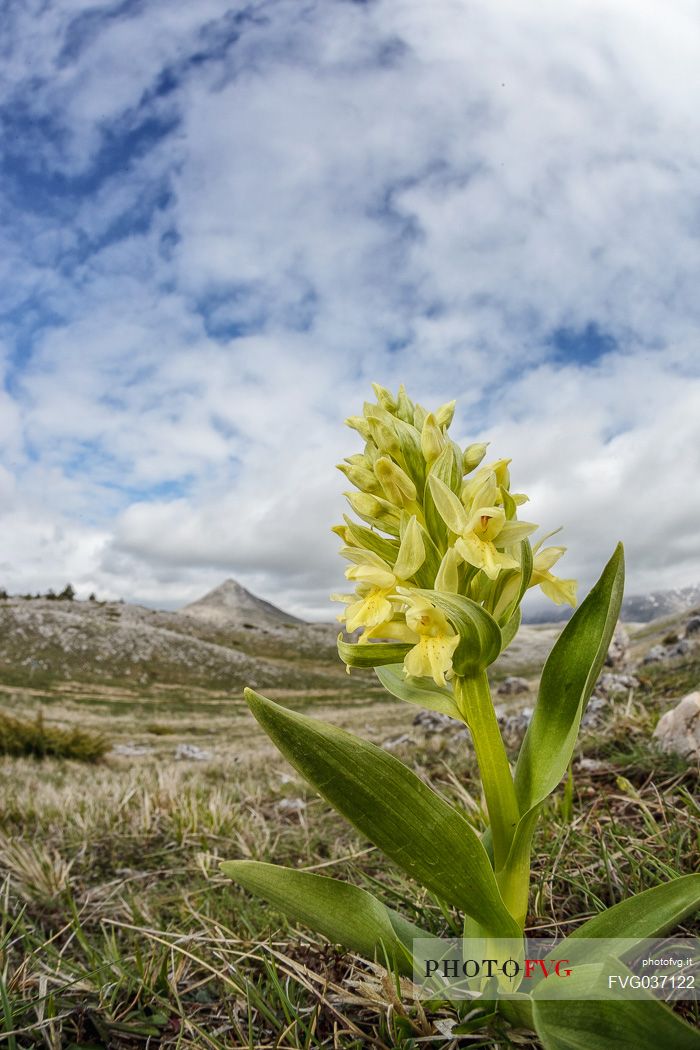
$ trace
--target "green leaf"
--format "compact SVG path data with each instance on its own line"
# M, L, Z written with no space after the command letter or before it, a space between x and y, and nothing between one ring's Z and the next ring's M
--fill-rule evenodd
M344 641L340 633L337 643L338 652L342 661L347 665L364 668L375 667L387 664L394 664L402 660L412 646L408 644L389 642L353 643Z
M409 875L439 897L477 919L493 936L519 936L519 928L503 903L488 856L476 833L461 812L441 798L398 759L376 746L324 722L288 710L248 689L244 695L256 719L288 760L343 816Z
M549 655L543 671L537 704L521 748L514 780L522 814L545 798L556 788L567 768L574 748L583 712L601 670L619 614L623 591L624 573L623 549L620 543L598 581L566 626Z
M687 917L700 909L700 873L694 873L651 888L620 902L583 923L557 947L565 954L576 951L575 941L581 938L599 939L604 938L644 939L660 936L671 931Z
M453 667L456 674L463 677L472 677L479 674L499 656L502 644L501 630L491 615L474 601L461 595L425 589L415 591L444 612L460 636L460 642L453 656Z
M505 898L514 914L521 915L527 908L526 890L529 871L530 846L540 806L549 794L556 789L568 767L575 744L583 712L602 667L619 614L624 584L623 546L619 544L596 584L566 626L549 655L544 668L536 708L521 747L514 778L516 793L521 814L506 867L508 883L500 881Z
M565 979L567 1000L538 998L538 987L533 992L533 1016L535 1028L545 1050L658 1050L662 1047L674 1050L700 1050L700 1032L689 1025L650 993L643 999L626 1000L622 998L595 1000L585 998L595 971L600 972L600 966L577 967L570 977ZM542 994L552 994L544 986L546 982L539 984ZM574 998L576 987L580 987L580 998ZM624 966L620 964L617 972L624 972Z
M452 691L437 686L432 679L424 678L405 677L402 664L384 666L375 670L376 675L386 690L399 699L417 705L426 709L439 712L461 721L460 715Z
M222 862L220 867L224 874L237 882L250 892L262 897L288 916L292 921L304 924L336 943L367 958L383 962L385 954L397 964L403 972L412 973L412 942L414 938L429 937L427 933L386 906L366 890L338 880L313 873L250 860Z

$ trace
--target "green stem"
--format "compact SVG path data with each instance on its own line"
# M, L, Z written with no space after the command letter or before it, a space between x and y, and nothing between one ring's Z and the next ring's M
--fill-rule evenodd
M457 705L471 733L481 778L492 833L495 871L499 872L506 863L515 829L519 819L519 812L512 775L496 717L486 673L482 672L476 676L467 678L458 677L454 678L454 689Z

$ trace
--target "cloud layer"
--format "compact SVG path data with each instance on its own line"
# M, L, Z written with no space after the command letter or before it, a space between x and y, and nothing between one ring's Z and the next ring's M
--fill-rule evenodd
M423 404L459 398L455 431L463 440L490 440L495 454L513 456L513 480L533 498L527 515L549 529L564 523L570 552L562 567L589 585L616 538L628 542L631 591L680 585L700 579L698 462L700 445L698 173L700 146L694 88L700 45L693 4L672 0L659 21L654 5L615 0L538 4L400 0L368 2L265 0L245 6L205 0L188 9L156 0L93 4L59 1L11 8L0 93L3 140L0 251L0 515L4 539L0 583L15 592L73 583L79 591L173 605L194 598L228 574L301 615L326 618L342 569L329 528L342 512L342 480L332 466L355 446L341 419L359 409L373 379L395 388L401 380Z

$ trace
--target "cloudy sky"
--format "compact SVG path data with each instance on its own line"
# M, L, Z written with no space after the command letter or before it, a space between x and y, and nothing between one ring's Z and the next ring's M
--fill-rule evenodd
M531 494L527 517L549 529L564 524L569 551L561 570L590 584L618 537L628 544L630 592L700 582L700 378L699 23L695 0L550 0L368 0L256 0L252 2L145 0L5 0L0 65L1 176L0 187L0 583L13 592L62 587L170 607L193 599L229 575L300 615L329 618L327 595L343 577L330 527L342 514L344 481L333 465L358 445L341 420L360 409L374 379L430 406L458 398L455 437L490 441L494 455L512 456L514 486Z

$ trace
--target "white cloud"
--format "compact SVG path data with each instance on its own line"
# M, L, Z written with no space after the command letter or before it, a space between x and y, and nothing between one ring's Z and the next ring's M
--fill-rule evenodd
M56 0L39 17L28 8L16 14L1 96L24 122L26 178L37 178L37 197L19 200L8 176L9 224L2 236L7 384L1 420L6 586L16 589L74 585L156 602L191 599L229 573L300 614L329 615L325 593L337 585L342 570L328 529L342 511L342 480L332 465L355 445L340 421L359 408L373 378L393 387L401 380L425 403L460 397L457 426L465 440L491 439L496 453L514 456L514 478L532 497L531 516L548 527L565 523L569 569L589 584L617 536L628 542L631 590L676 585L700 578L695 530L700 389L695 348L698 319L697 167L700 160L693 88L700 49L691 3L673 0L659 21L652 4L597 0L533 5L386 0L372 4L271 2L254 5L234 27L222 0L182 8L160 2L116 10ZM593 364L553 359L553 332L590 324L617 341L617 349ZM178 121L149 148L105 167L104 136L153 118Z

